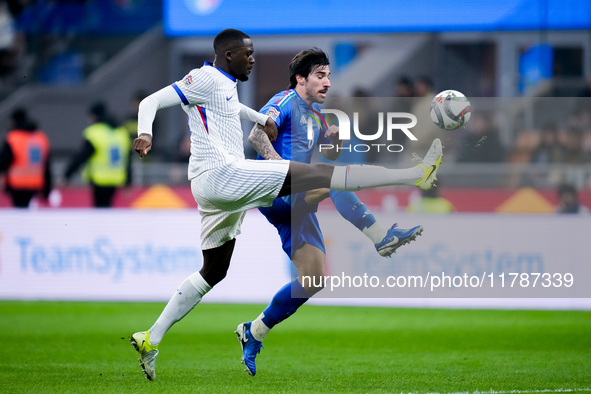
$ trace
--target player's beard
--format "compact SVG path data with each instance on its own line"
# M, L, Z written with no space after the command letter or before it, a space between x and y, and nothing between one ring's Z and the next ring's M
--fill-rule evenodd
M317 91L316 91L314 95L312 91L306 90L307 96L311 101L311 102L315 102L319 104L323 104L326 100L326 97L322 97L318 95L321 93L322 89ZM327 90L322 93L326 95L328 90Z
M319 93L318 91L317 95L313 96L313 101L320 104L324 104L325 100L326 102L326 97L322 97L318 95ZM326 93L327 92L323 93L326 94Z

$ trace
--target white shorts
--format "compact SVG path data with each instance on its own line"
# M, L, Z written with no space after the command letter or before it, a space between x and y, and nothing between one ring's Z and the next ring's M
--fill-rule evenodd
M218 247L233 239L240 233L240 229L246 210L258 207L271 206L283 185L289 168L289 160L238 160L225 166L206 171L191 180L191 190L199 209L201 217L201 248L204 250Z

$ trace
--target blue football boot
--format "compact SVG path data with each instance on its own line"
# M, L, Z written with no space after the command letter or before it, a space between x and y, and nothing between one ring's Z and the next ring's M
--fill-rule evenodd
M397 223L395 223L388 231L385 237L380 242L375 244L375 248L380 255L384 257L389 257L401 246L415 240L417 236L421 235L423 228L422 226L417 226L410 229L401 229L397 227Z
M259 354L263 343L254 338L250 330L251 322L247 322L239 324L235 333L237 334L237 338L240 342L243 354L242 357L242 362L246 367L245 371L247 371L253 377L256 373L256 366L255 361L257 354Z

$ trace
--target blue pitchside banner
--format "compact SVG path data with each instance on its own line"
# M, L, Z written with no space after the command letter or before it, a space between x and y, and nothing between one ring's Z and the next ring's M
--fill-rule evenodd
M561 1L557 0L498 0L493 2L473 1L454 1L420 0L409 2L405 0L379 0L368 2L353 0L327 1L323 0L302 0L297 2L257 0L164 0L164 29L167 36L213 35L228 27L243 30L249 34L279 34L357 32L416 32L473 31L558 30L578 30L591 28L591 2L584 0Z

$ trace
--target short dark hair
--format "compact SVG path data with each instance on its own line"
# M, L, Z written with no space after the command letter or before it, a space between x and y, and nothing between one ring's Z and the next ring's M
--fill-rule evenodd
M570 194L576 196L577 196L577 190L573 185L569 184L560 184L557 189L557 194L560 198L566 194Z
M315 46L314 48L302 51L295 55L295 56L290 63L289 67L290 71L290 83L289 88L293 90L297 84L296 76L299 75L305 78L307 78L314 69L321 66L328 66L330 63L328 57L325 52Z
M215 38L213 44L214 50L216 53L225 51L232 48L243 45L243 40L251 38L247 34L239 30L235 29L225 29L219 33Z
M29 131L36 131L37 127L36 123L30 119L26 110L26 109L20 107L15 109L11 114L12 125L15 129Z
M18 107L20 108L15 109L11 114L11 118L17 129L18 128L24 128L24 126L27 122L28 120L28 116L27 111L23 108Z
M408 86L412 88L413 83L409 77L405 75L401 75L397 80L395 84Z
M93 115L99 119L103 119L107 114L107 110L106 105L104 102L96 102L92 104L91 104L88 110L89 114Z
M111 127L115 127L116 124L114 120L110 115L106 104L102 101L97 101L90 105L88 109L88 114L94 116L97 123L105 123L111 126Z
M433 81L429 76L423 75L421 75L416 78L415 83L421 83L426 85L430 88L433 88L434 86Z

